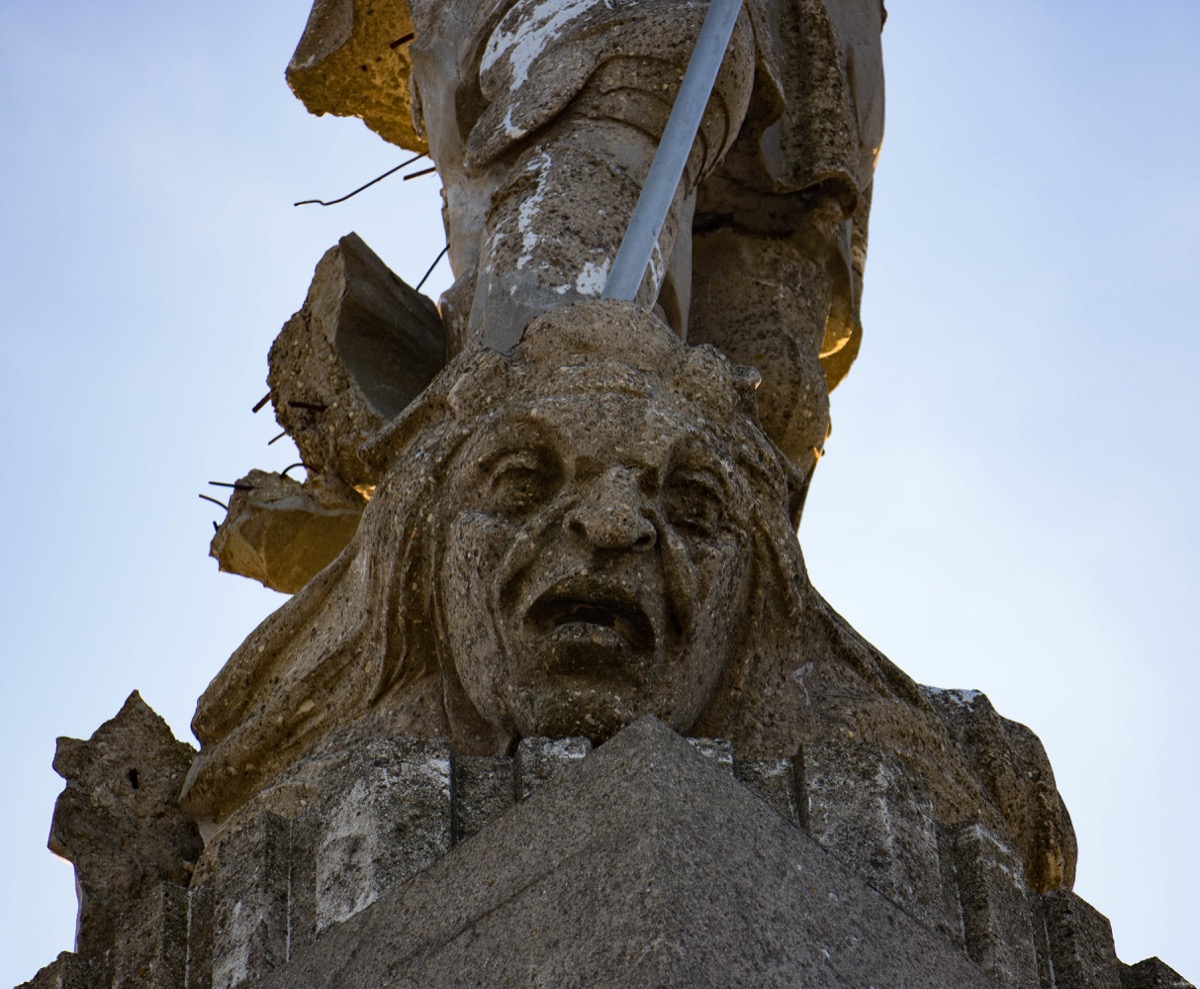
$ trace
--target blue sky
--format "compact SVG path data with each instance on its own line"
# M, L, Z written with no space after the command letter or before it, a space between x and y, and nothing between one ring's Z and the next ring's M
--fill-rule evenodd
M834 433L815 481L801 535L815 584L853 624L919 682L984 690L1003 714L1030 725L1045 742L1081 841L1078 892L1111 918L1124 961L1156 954L1194 980L1200 973L1195 927L1197 784L1200 595L1198 305L1200 143L1194 129L1200 7L1190 0L894 3L885 31L889 125L877 181L860 363L833 397ZM270 341L303 299L315 261L341 235L354 229L402 276L415 283L442 246L435 178L386 182L342 207L293 209L295 199L341 195L403 159L357 122L310 118L283 84L283 68L307 17L306 0L181 4L0 1L0 97L3 263L0 267L0 458L8 566L0 582L0 650L11 701L1 725L6 812L0 819L0 988L27 979L71 944L75 912L71 870L43 849L59 780L49 767L56 735L88 736L136 687L184 739L196 697L243 637L284 599L240 578L220 574L206 555L214 511L195 495L252 467L279 469L297 459L265 412L255 417ZM442 268L427 288L446 287Z

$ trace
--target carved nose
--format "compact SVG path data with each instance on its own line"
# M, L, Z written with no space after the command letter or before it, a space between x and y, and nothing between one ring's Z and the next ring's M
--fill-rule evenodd
M626 469L615 468L592 482L580 501L567 513L565 523L569 531L598 549L613 550L647 550L656 544L656 531L652 523L642 511L643 501L634 475Z

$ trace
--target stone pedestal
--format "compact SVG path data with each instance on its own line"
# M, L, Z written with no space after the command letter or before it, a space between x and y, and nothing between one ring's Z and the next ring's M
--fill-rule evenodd
M981 824L939 826L919 784L893 785L888 754L870 746L821 744L775 762L741 761L726 742L682 738L653 718L644 718L593 752L585 739L524 739L513 757L457 756L444 740L380 737L341 748L306 777L315 797L289 818L266 808L228 823L206 849L188 889L165 881L122 913L114 900L108 914L121 918L110 945L63 954L28 984L31 989L299 989L518 987L764 987L930 989L1180 989L1191 985L1155 957L1130 967L1117 960L1107 920L1071 892L1032 893L1015 851Z
M789 986L830 987L911 986L991 989L996 984L962 950L897 906L738 781L727 766L649 718L628 729L589 757L565 766L550 780L442 858L341 925L332 928L265 978L245 984L263 989L289 989L294 986L360 987L573 986Z

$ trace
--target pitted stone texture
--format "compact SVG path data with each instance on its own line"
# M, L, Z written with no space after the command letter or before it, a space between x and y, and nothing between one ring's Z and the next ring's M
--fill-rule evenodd
M789 821L796 824L800 823L799 809L797 805L793 760L788 758L773 760L745 760L735 759L733 767L736 778Z
M1005 989L1040 989L1038 960L1028 904L1029 893L1020 856L980 824L969 824L950 830L946 844L950 859L942 865L952 870L960 901L965 944L968 954Z
M53 767L68 782L55 807L49 842L51 850L74 864L80 901L75 950L91 965L110 955L117 935L128 916L159 896L162 882L186 887L202 845L195 824L178 806L177 797L196 750L176 740L165 722L147 706L135 690L115 718L102 725L87 742L60 737Z
M356 530L367 500L358 492L329 474L311 476L304 484L276 473L253 470L237 482L230 498L228 512L211 541L210 555L218 561L220 569L257 580L267 587L290 595L298 591L344 549Z
M288 948L289 840L287 821L271 813L263 813L228 837L219 850L217 874L219 878L213 885L212 920L211 989L235 989L261 973L271 970L286 961Z
M311 473L330 473L368 496L378 476L358 458L357 448L399 413L420 393L445 363L445 343L440 319L433 303L393 274L356 234L348 234L320 259L304 305L284 326L270 350L268 382L278 423L291 435Z
M478 986L633 987L810 987L920 986L924 989L995 989L992 980L960 952L869 888L799 830L747 793L730 774L650 718L626 730L567 773L563 773L428 869L325 936L285 967L254 984L256 989L320 986L333 989L380 985L426 989Z
M687 741L702 755L729 771L733 772L735 763L733 747L729 740L704 738L688 738Z
M376 900L385 890L427 867L451 847L451 762L449 745L445 740L383 739L346 767L344 790L323 793L318 808L322 828L316 850L318 929L346 920Z
M188 894L186 888L163 882L153 894L144 897L121 921L121 933L114 951L114 968L111 989L180 989L185 983L187 952Z
M520 741L513 764L514 793L518 799L525 799L536 789L556 776L569 766L587 757L592 752L592 743L587 738L569 738L558 740L543 738L527 738Z
M827 378L821 362L826 334L830 335L831 360L845 344L850 328L829 316L833 290L827 271L827 260L806 246L800 237L748 237L728 227L697 236L693 249L693 266L696 273L688 340L715 345L737 363L755 367L763 376L759 409L764 427L795 464L808 466L823 450L830 426L828 393L839 381L832 370ZM836 222L823 224L837 228L841 211L833 211Z
M185 989L212 989L214 934L214 910L216 898L213 885L197 881L189 891L187 959Z
M928 792L888 753L875 745L834 741L804 744L798 757L800 764L798 793L803 825L811 836L849 866L856 869L870 884L933 928L949 933L954 927L953 918L947 916L940 877L937 824Z
M249 978L278 966L329 927L339 925L446 853L452 845L452 758L445 739L397 738L359 726L332 738L305 761L280 776L240 812L222 823L205 822L209 841L197 866L191 893L187 989L233 989ZM512 759L504 759L504 781L510 802L512 797ZM480 797L468 793L466 802L485 803Z
M958 746L968 755L991 802L1000 809L1011 829L1025 866L1027 879L1034 893L1072 887L1078 847L1069 814L1055 785L1053 771L1040 740L1025 726L1001 717L984 694L973 690L945 690L923 686L922 690L947 724Z
M91 989L98 982L92 981L88 963L74 952L62 952L55 961L41 969L33 979L20 985L15 989Z
M288 915L288 957L316 939L320 925L321 907L318 893L319 863L318 852L325 829L321 806L310 808L299 816L290 820L288 834L289 862Z
M1151 957L1131 966L1123 966L1122 975L1123 989L1195 989L1194 984L1188 981L1156 957Z
M449 247L456 283L442 300L455 354L473 341L509 349L528 320L571 299L599 294L697 37L704 6L664 0L589 2L414 0L383 12L365 0L318 0L288 75L309 110L362 116L375 131L406 147L429 148L444 183ZM825 439L828 423L826 385L842 378L859 348L859 313L873 172L883 133L882 4L822 1L749 0L723 61L684 180L665 222L638 299L684 333L691 312L703 341L732 333L730 353L763 369L767 428L806 472ZM799 302L758 290L782 242L805 270ZM414 38L389 57L385 49L408 35L410 13ZM722 289L716 299L704 290L717 281ZM705 249L714 234L722 249Z
M513 759L508 757L456 756L452 760L452 789L453 835L456 842L469 837L503 813L516 802L517 783L514 778Z
M788 759L803 745L836 738L856 738L894 755L905 776L925 781L938 823L953 825L979 820L1000 837L1019 833L1026 862L1055 861L1059 880L1073 867L1069 825L1037 746L1009 744L1017 729L1000 719L948 714L831 610L809 583L790 517L806 483L756 424L755 374L732 366L710 347L687 348L658 319L628 304L606 301L568 306L531 324L515 352L466 351L364 451L383 478L345 552L245 641L200 699L193 727L203 744L184 801L197 816L219 823L338 732L361 727L363 735L447 737L459 756L500 756L528 737L605 739L645 713L660 717L683 735L728 739L746 761ZM1003 749L1022 787L996 789L970 759ZM956 732L970 730L971 745L958 745Z
M1042 958L1042 984L1061 989L1122 989L1122 966L1116 957L1110 921L1075 894L1065 891L1044 894L1036 898L1036 907L1043 925L1047 956Z
M400 904L396 930L381 937L421 973L392 985L452 986L455 966L469 963L516 986L527 973L511 955L512 944L529 944L511 932L529 923L540 932L533 954L559 974L575 972L576 959L555 938L582 942L585 962L607 950L606 933L588 933L607 903L621 931L659 916L603 887L633 883L653 900L666 876L664 916L678 919L689 933L650 931L688 953L709 924L747 923L764 925L734 946L732 984L779 985L804 969L793 940L795 918L745 892L757 882L781 885L773 870L797 868L823 924L840 924L855 898L835 889L837 909L830 911L818 888L789 812L796 802L790 781L799 774L799 792L830 797L837 790L813 779L813 745L809 745L808 777L790 760L737 760L724 740L679 738L651 719L637 723L590 757L588 740L529 739L514 757L457 757L443 740L397 739L364 732L362 725L331 739L307 762L284 776L213 835L189 891L162 882L121 919L113 949L90 961L67 952L28 984L31 989L111 989L138 986L196 989L251 987L278 968L307 979L310 965L341 964L337 951L349 951L346 978L360 975L360 934L373 945L382 935L357 925ZM955 906L934 921L936 931L913 923L913 900L902 901L906 922L937 949L930 959L952 981L917 984L960 986L958 969L968 954L1001 989L1037 989L1039 959L1045 985L1111 987L1114 972L1124 989L1174 989L1188 985L1155 958L1132 968L1116 962L1106 921L1076 897L1036 897L1037 925L1032 928L1019 856L979 824L941 829L939 851L944 891ZM467 905L439 869L455 870L451 841L480 849L486 865L511 827L533 829L537 839L517 838L525 862L503 863L503 869L527 867L529 875L477 876L477 865L465 866L484 905ZM844 874L879 886L879 842L857 840L839 848ZM552 823L545 834L523 809L565 789L570 814L584 817L580 835L562 835L572 821ZM852 926L818 945L826 962L839 958L834 947L892 951L878 917L865 949ZM793 834L784 860L757 843L755 828ZM728 904L704 884L728 867L736 898ZM907 813L893 793L866 786L866 803ZM871 759L841 742L829 752L859 772ZM442 897L437 909L408 910L408 887ZM680 785L680 762L705 767L709 783ZM846 966L837 964L804 984L837 987ZM674 965L650 950L633 964L653 973L657 964ZM630 803L614 839L612 801ZM536 915L543 897L558 926ZM514 801L521 777L539 780ZM692 972L672 985L706 984ZM887 965L869 970L870 979L888 975ZM608 861L630 852L633 865ZM708 871L696 887L696 862ZM598 773L608 782L578 784ZM663 793L674 810L657 807Z
M303 35L287 69L287 81L296 95L311 113L360 117L369 128L386 140L410 150L426 151L424 137L416 130L411 107L410 62L406 40L413 30L407 2L374 3L369 0L316 0Z

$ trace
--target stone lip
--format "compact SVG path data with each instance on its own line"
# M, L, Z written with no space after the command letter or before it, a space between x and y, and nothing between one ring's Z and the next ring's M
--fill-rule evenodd
M457 986L771 986L856 987L882 985L984 989L994 983L962 953L875 891L799 830L737 783L732 774L651 717L627 728L586 760L578 762L412 879L325 936L271 975L247 985L276 989L299 985L424 987Z

